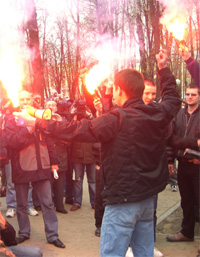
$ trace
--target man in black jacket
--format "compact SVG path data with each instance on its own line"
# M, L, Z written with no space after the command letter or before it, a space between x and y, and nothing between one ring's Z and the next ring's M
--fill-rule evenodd
M153 217L153 196L164 189L166 185L168 176L168 171L166 153L165 149L166 145L165 135L167 126L172 119L177 113L180 108L181 101L176 89L176 85L175 80L167 66L167 58L166 51L162 50L156 57L159 69L158 73L161 81L162 103L151 103L146 106L142 100L144 85L144 80L142 74L135 70L128 69L120 71L115 75L113 93L116 102L119 107L93 120L83 120L71 123L66 122L46 121L33 118L24 113L15 113L17 122L19 122L19 118L24 118L24 125L30 125L47 133L51 133L55 137L70 141L96 142L99 141L102 143L102 166L105 185L102 194L105 207L101 233L101 247L100 252L102 257L115 256L125 256L127 250L130 245L133 249L134 256L146 256L153 257L154 246Z
M200 160L193 158L187 159L183 152L184 151L178 151L178 173L177 177L181 198L181 206L183 210L183 214L182 227L181 231L175 235L168 235L167 240L172 242L189 241L194 241L194 234L195 220L199 222L199 205L199 182L200 164ZM194 84L193 84L186 88L186 99L187 107L180 110L174 122L173 127L174 134L184 138L187 137L194 138L196 141L200 139L200 108L199 104L200 96L200 91L198 87Z

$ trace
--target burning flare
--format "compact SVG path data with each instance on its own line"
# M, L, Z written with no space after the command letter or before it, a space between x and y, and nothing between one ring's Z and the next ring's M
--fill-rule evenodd
M175 38L179 40L183 40L184 34L184 23L179 21L180 20L176 19L175 20L174 22L167 25L168 31L172 33Z
M86 76L85 79L86 87L88 91L91 95L95 94L95 90L98 90L98 86L100 86L100 85L105 79L109 77L110 71L108 68L109 67L103 67L103 65L95 65L89 72Z
M21 88L21 81L22 77L21 66L20 64L15 57L16 57L15 52L8 48L6 52L5 48L1 55L0 62L0 79L2 82L7 91L8 96L12 102L14 106L14 107L18 106L18 92Z

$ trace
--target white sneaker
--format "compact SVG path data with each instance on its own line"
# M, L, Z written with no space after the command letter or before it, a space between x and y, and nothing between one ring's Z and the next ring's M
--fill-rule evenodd
M40 214L33 208L35 207L32 207L28 209L28 212L30 216L37 216Z
M132 250L132 249L133 248L129 247L126 253L125 257L134 257Z
M172 185L171 188L172 192L177 192L178 190L178 189L177 185Z
M164 257L164 256L158 249L154 247L154 257Z
M16 212L16 210L12 208L9 208L6 213L6 217L13 218L15 216Z

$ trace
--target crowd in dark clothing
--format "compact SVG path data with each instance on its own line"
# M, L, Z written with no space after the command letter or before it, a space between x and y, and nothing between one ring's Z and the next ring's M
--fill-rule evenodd
M34 131L29 126L25 127L17 126L13 115L5 115L5 129L1 131L0 161L2 166L8 163L8 152L11 148L12 178L16 189L19 230L19 237L15 237L15 232L8 223L6 223L12 235L13 243L8 242L3 230L1 230L1 240L8 246L21 243L30 237L30 225L27 212L27 199L29 182L37 189L40 206L43 212L46 237L48 242L64 249L64 245L58 238L58 222L55 211L68 213L64 206L64 202L72 204L71 212L81 208L82 200L82 192L84 172L87 174L91 208L95 208L95 222L96 228L95 235L100 237L103 217L106 208L105 221L110 221L107 212L112 212L111 206L125 205L149 200L148 205L150 206L153 196L165 189L169 179L168 162L174 163L176 157L178 161L178 185L181 195L181 205L184 215L182 225L182 229L177 236L168 236L167 241L194 241L194 231L195 221L199 221L199 164L187 160L184 156L186 147L199 151L200 143L196 140L200 139L200 129L199 125L200 109L199 104L192 114L188 114L188 107L180 109L180 100L175 88L175 81L169 69L165 67L158 71L161 84L162 100L159 104L155 102L145 105L140 97L135 97L127 99L121 108L111 108L111 101L112 95L104 95L102 102L104 109L102 116L94 119L96 113L91 113L86 102L72 114L69 109L73 106L73 101L52 97L47 100L56 102L58 108L57 113L61 116L62 121L52 120L48 121L37 119ZM190 57L186 62L187 68L199 88L200 86L200 67L197 61ZM102 244L106 244L105 239L101 244L101 255L105 256L107 250ZM55 169L58 174L58 180L52 175ZM191 180L191 184L188 188L188 176ZM105 227L103 227L103 239L105 234ZM148 238L150 246L154 243ZM126 239L122 242L128 247ZM148 129L150 135L143 132ZM152 257L152 247L149 247L150 251ZM137 254L136 244L134 250ZM76 172L73 180L73 172ZM135 244L131 243L132 249ZM134 118L134 128L132 123ZM168 152L168 161L166 157ZM76 119L72 120L76 115Z

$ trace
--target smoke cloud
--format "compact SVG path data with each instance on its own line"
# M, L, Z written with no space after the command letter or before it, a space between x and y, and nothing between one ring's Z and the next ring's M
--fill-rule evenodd
M21 87L27 71L28 69L26 60L30 60L30 52L26 45L26 40L24 32L24 25L29 18L29 13L24 13L24 2L17 0L8 0L4 1L1 1L0 6L0 79L7 90L8 95L16 106L17 104L17 96L18 92Z
M170 23L173 23L175 19L179 19L180 22L184 22L187 18L188 16L190 11L192 11L194 3L198 1L192 0L159 0L160 3L165 7L163 15L160 20L160 22L164 25L166 25Z

